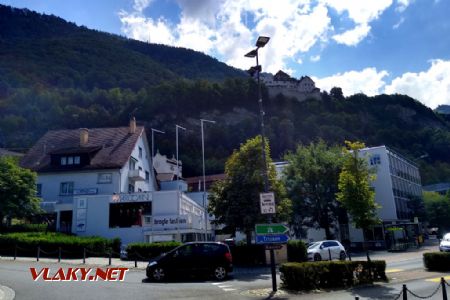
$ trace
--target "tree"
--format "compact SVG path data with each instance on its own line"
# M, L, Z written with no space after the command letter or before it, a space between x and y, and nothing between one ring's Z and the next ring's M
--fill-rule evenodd
M209 197L209 212L216 217L215 224L225 224L231 231L241 230L247 235L247 244L251 244L251 232L254 231L255 224L267 222L267 216L260 214L260 202L259 194L264 191L264 175L262 158L261 139L261 136L250 139L231 155L228 159L225 165L225 169L226 179L218 182L213 186ZM291 213L291 202L287 197L283 184L277 178L275 169L271 162L269 146L267 142L266 147L266 153L268 169L269 190L275 193L276 209L276 214L273 221L287 221Z
M365 158L361 156L359 150L365 147L364 143L358 142L353 142L345 141L346 147L344 149L343 168L339 175L337 199L349 213L356 228L362 229L364 231L381 222L377 215L377 210L380 206L375 201L375 193L370 184L375 178L371 171Z
M343 93L342 88L338 87L333 87L330 91L330 96L333 98L337 100L343 100L344 98L344 97Z
M14 158L6 157L0 157L0 226L3 226L3 220L6 216L9 219L14 217L19 218L29 217L41 211L39 204L40 202L36 195L36 174L33 172L27 169L20 168Z
M447 232L450 228L450 194L448 193L445 195L441 195L435 192L424 191L423 194L425 208L427 217L429 222L429 226L434 227L438 227L440 232Z
M337 224L338 210L338 204L336 200L336 194L338 190L338 179L342 164L341 150L337 147L328 147L322 139L316 143L312 143L308 146L298 145L296 152L287 154L285 157L289 164L286 168L284 174L284 180L288 195L293 203L293 225L296 235L299 236L303 226L312 227L318 229L325 229L326 239L334 239L331 229Z

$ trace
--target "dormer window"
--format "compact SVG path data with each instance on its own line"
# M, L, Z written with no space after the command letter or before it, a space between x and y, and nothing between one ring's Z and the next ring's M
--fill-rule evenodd
M80 157L81 156L63 156L60 158L60 162L62 166L71 165L80 165L81 160Z

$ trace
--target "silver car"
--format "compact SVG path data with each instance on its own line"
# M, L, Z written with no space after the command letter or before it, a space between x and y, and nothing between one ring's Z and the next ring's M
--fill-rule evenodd
M446 233L443 238L440 242L439 248L441 252L450 252L450 233Z
M309 261L333 260L334 259L345 260L347 257L346 250L339 241L333 240L328 240L324 241L315 242L308 247L307 252Z

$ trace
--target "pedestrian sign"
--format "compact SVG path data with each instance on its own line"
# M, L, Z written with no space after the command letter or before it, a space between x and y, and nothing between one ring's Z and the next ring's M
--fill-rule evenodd
M260 200L261 214L275 214L275 199L273 191L268 193L260 193Z

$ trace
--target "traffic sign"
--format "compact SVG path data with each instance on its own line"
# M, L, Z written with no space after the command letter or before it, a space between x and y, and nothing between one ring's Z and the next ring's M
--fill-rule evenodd
M261 214L275 214L275 199L273 191L268 193L260 193L260 202Z
M282 245L280 244L267 244L266 246L265 244L265 249L268 250L278 250L282 248Z
M275 244L288 243L286 242L290 239L289 238L287 235L283 234L276 234L274 235L257 235L256 238L256 244Z
M289 229L288 227L282 224L256 224L255 227L255 231L257 235L270 234L281 234L286 233Z

